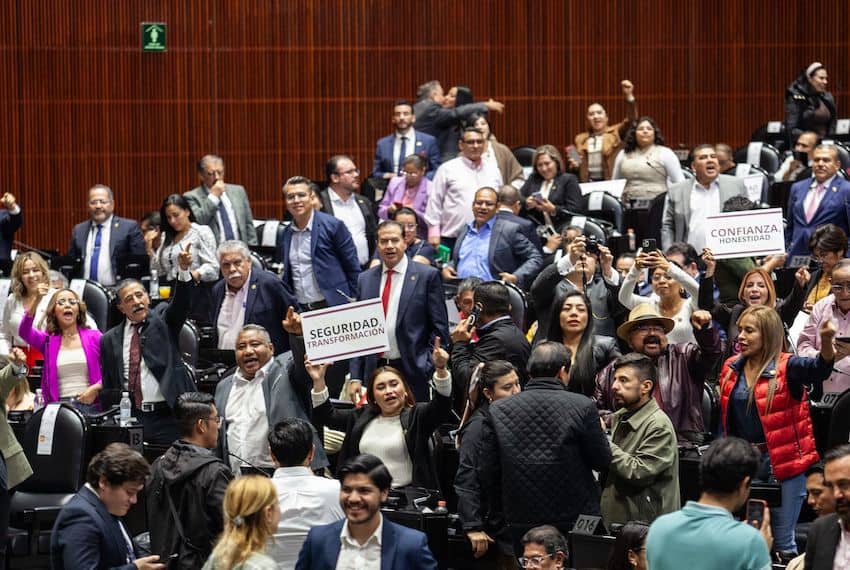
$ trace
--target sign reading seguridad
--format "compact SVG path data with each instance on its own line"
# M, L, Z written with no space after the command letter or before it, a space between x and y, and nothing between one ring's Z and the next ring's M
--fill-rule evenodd
M385 318L380 297L357 302L301 313L303 333L307 357L314 364L329 362L383 352L388 349L388 341L385 326Z
M725 213L706 217L706 247L710 249L716 259L736 258L785 253L784 231L781 208L773 208Z

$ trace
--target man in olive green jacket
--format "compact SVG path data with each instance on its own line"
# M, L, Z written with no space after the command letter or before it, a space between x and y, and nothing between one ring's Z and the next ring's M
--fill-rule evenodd
M612 459L601 499L601 510L606 524L617 523L623 524L631 520L642 520L650 523L658 516L681 509L678 476L678 453L676 433L669 418L658 405L652 395L657 379L657 370L649 357L638 353L631 353L619 358L614 365L614 382L612 386L614 398L620 409L613 415L611 433Z

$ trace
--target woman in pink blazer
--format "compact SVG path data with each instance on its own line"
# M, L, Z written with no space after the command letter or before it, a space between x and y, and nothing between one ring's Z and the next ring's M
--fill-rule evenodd
M55 293L46 310L46 333L32 327L36 308L47 291L47 284L39 286L37 294L21 323L18 333L20 337L42 352L44 359L41 386L45 402L67 401L73 403L82 413L96 413L99 409L98 395L101 389L100 341L101 331L86 327L86 306L72 289L62 289Z

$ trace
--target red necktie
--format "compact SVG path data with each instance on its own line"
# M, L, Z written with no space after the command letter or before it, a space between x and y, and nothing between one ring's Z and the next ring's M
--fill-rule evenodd
M128 379L128 387L137 408L140 408L143 401L141 386L141 352L140 333L141 323L135 323L131 325L133 330L131 338L129 354Z
M384 287L381 296L382 304L385 316L386 316L387 312L390 293L392 282L392 276L394 271L391 269L386 272L386 278Z

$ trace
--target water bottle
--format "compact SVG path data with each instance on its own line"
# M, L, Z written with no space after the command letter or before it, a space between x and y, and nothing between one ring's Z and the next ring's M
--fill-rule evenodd
M151 269L150 273L149 294L150 299L159 299L159 288L158 273L156 269Z
M130 424L131 414L131 403L128 391L123 391L121 399L119 405L119 424L121 427L125 427Z
M45 406L45 402L41 388L37 388L34 400L33 408L33 412L36 412Z
M442 500L438 501L437 506L434 511L435 514L448 514L448 510L446 506L447 505L446 501Z

